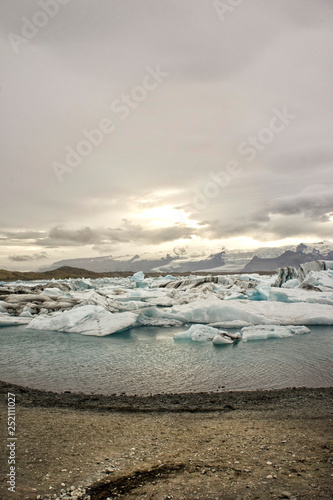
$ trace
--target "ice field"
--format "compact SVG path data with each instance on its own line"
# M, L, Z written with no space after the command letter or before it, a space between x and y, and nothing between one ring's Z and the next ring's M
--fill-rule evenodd
M77 390L110 393L116 392L141 393L197 390L242 389L281 387L301 385L316 386L332 385L333 373L331 361L333 353L333 277L332 262L319 261L304 264L298 269L282 268L274 276L261 276L257 274L218 276L166 276L147 279L141 271L128 278L78 279L4 283L0 284L0 330L3 359L0 378L13 382L56 390Z

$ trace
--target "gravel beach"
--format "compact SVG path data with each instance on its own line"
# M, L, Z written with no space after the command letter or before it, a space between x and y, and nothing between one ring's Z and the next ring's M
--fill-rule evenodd
M110 498L163 500L170 499L267 499L271 498L312 499L328 499L333 497L333 479L332 388L318 389L299 388L269 391L173 394L146 397L89 395L40 391L0 382L2 439L0 498L15 500L61 498L101 500ZM16 493L8 491L7 476L9 471L7 441L7 392L16 394Z

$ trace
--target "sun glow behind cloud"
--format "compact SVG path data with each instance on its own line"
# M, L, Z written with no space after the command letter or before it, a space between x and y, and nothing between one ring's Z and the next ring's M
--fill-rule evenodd
M10 42L4 45L3 62L6 66L1 91L1 109L6 118L1 149L2 161L8 172L1 181L0 241L0 268L16 268L29 265L16 259L25 258L31 267L40 265L36 258L46 251L50 262L73 258L161 251L166 254L181 246L211 254L221 249L266 247L321 241L332 237L332 142L329 132L332 128L331 97L333 33L333 11L328 1L298 0L291 2L245 2L228 17L223 25L211 2L190 1L168 2L143 0L142 7L133 13L131 2L74 2L58 10L59 14L28 43L21 44L16 55ZM96 129L104 117L111 120L116 129L82 159L81 163L59 183L52 168L53 162L66 163L68 146L76 151L78 144ZM18 31L23 15L31 21L36 12L36 1L12 2L0 2L2 38L8 40L7 33ZM168 74L142 101L131 98L127 119L113 104L137 93L146 74L147 65ZM263 142L275 109L297 116L267 144ZM240 144L263 135L253 161L238 150ZM237 161L243 171L224 187L222 180L228 161Z
M142 222L151 228L162 227L167 227L179 224L189 227L195 228L199 227L197 221L190 219L186 213L182 209L174 208L171 206L161 206L159 207L150 208L144 210L136 216L142 221Z

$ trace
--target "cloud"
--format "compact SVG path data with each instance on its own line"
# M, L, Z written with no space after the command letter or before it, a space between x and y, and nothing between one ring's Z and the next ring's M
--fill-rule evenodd
M179 239L190 239L196 231L191 228L179 223L173 226L158 228L145 228L139 224L134 224L130 221L126 219L121 226L112 228L103 227L99 228L84 227L76 229L56 226L52 228L47 232L38 233L36 238L31 242L31 236L32 232L6 232L6 241L7 245L17 245L19 241L24 247L29 241L35 246L40 246L52 248L93 246L96 250L103 248L113 248L119 244L140 242L148 244L157 244L175 241ZM10 260L18 260L14 258ZM19 234L19 239L16 235Z
M231 223L220 224L215 221L208 224L200 230L200 235L209 239L224 239L242 236L249 237L258 241L264 242L282 240L288 238L299 238L300 240L311 237L314 240L327 239L331 239L333 228L333 222L329 220L323 219L319 221L307 218L303 213L293 213L289 215L272 215L256 219L246 218L242 218L235 220Z
M48 259L48 256L46 252L40 252L42 253L37 253L30 255L21 254L15 255L11 255L7 258L11 261L16 262L23 262L39 260Z
M322 222L328 221L331 214L332 216L333 208L333 203L332 190L323 185L319 186L312 186L301 192L292 196L279 197L272 202L270 208L271 213L286 215L303 214L310 219Z
M53 227L49 232L46 244L51 245L51 244L66 245L86 245L95 243L101 236L97 230L92 229L89 227L84 227L79 229L73 230L68 229L60 227Z
M4 41L2 64L5 69L1 85L3 123L0 142L1 164L7 167L0 173L0 245L8 250L1 261L6 262L8 253L25 258L34 254L36 248L47 248L53 256L61 253L61 258L91 255L121 249L123 253L140 252L163 244L183 248L185 238L190 244L201 238L209 248L212 240L243 236L257 237L262 241L268 238L302 237L309 234L316 238L331 237L329 215L333 211L330 200L333 116L332 112L333 6L330 0L299 0L275 2L260 0L242 2L221 22L211 1L191 0L152 0L73 1L59 7L59 13L15 54L8 39L8 32L21 33L23 16L31 20L40 6L33 0L18 2L3 0L0 4L1 34ZM54 161L65 162L68 147L75 148L84 138L83 130L95 129L103 118L111 119L116 129L59 184L51 166ZM268 126L274 108L284 108L297 117L250 162L238 152L239 144ZM111 104L141 83L148 65L159 66L170 75L121 121L120 114L111 110ZM225 170L228 161L238 161L243 171L200 211L193 209L193 190L202 190L211 180L210 173ZM198 224L190 227L186 223L157 227L139 217L145 209L160 206L178 207Z

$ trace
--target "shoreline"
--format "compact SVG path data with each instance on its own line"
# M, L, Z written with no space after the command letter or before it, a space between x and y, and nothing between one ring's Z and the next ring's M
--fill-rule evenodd
M150 396L110 396L67 393L56 393L0 382L1 401L0 406L1 428L7 428L7 392L16 395L17 453L16 494L10 493L6 489L7 457L2 453L0 465L0 497L16 500L101 500L120 498L124 500L163 500L170 498L177 500L212 500L261 499L322 500L332 498L333 484L333 411L332 406L333 388L292 388L264 391L207 393L165 394Z
M251 410L267 408L277 403L288 404L292 398L299 397L303 399L313 398L313 402L323 395L333 397L333 387L308 388L304 387L293 387L280 389L240 391L202 392L173 393L150 395L122 395L114 394L110 395L77 393L68 391L62 392L55 392L31 388L6 382L0 380L0 393L2 397L7 391L14 392L19 396L20 404L27 407L68 408L84 411L88 410L100 412L143 412L200 412L229 411L246 409Z

